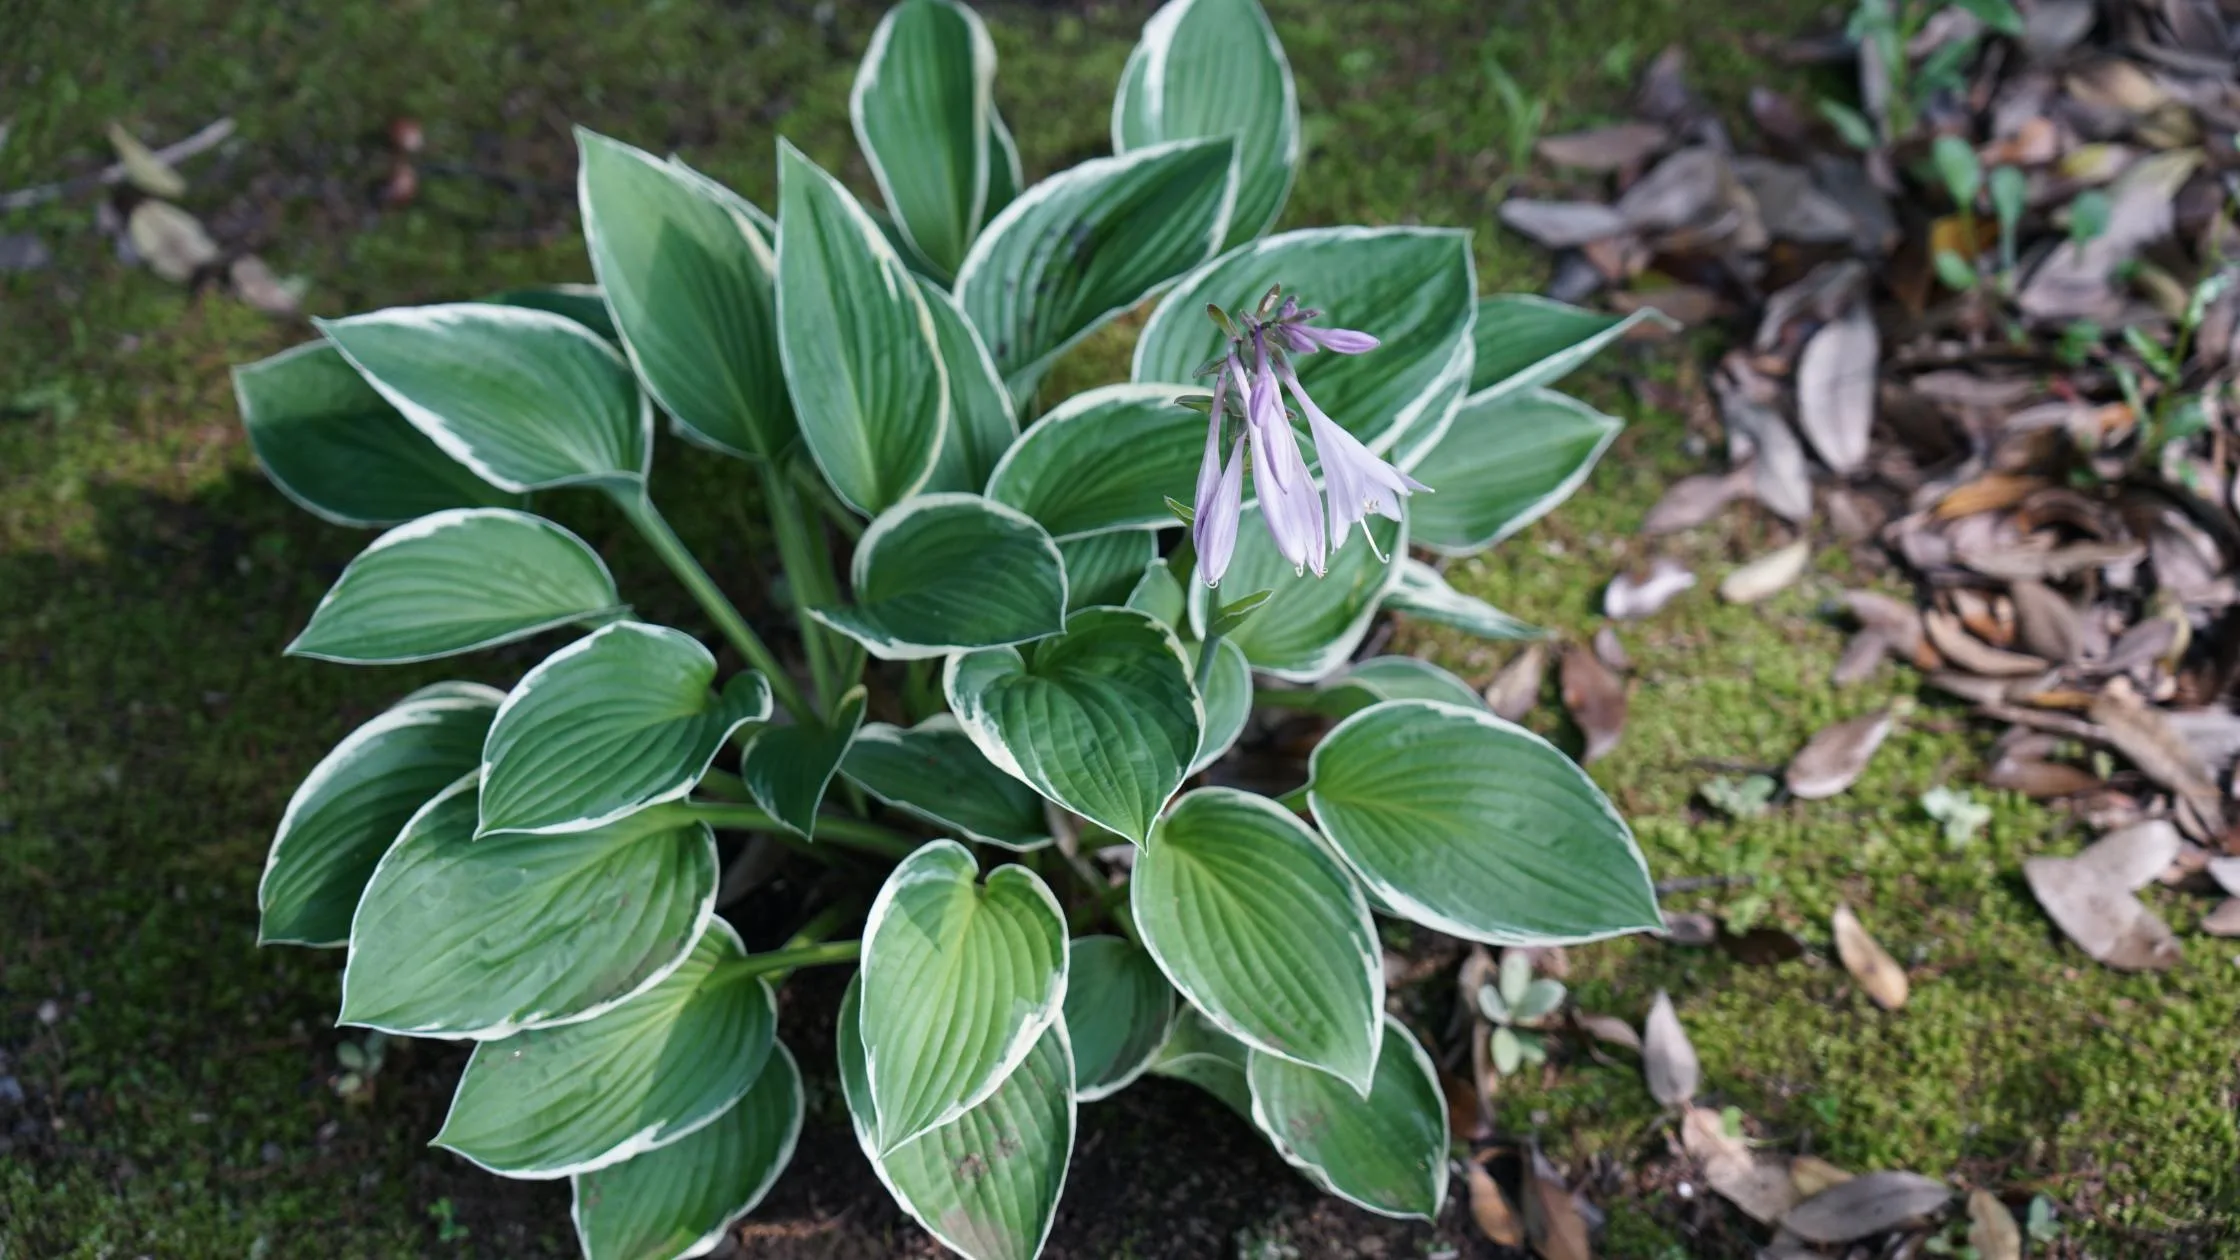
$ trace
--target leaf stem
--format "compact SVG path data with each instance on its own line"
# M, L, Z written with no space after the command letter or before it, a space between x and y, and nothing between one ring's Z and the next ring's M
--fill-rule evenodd
M845 940L790 947L726 962L717 969L720 979L739 980L780 973L776 978L803 967L848 963L856 960L861 954L861 940Z
M776 699L798 720L810 720L815 712L778 660L695 558L642 489L636 492L617 490L612 496L621 510L702 607L727 640L766 678Z
M821 546L821 531L811 528L805 509L780 468L770 460L759 460L755 463L762 477L766 509L793 602L798 628L820 702L829 708L853 678L842 676L843 654L835 650L832 633L810 616L809 608L839 602L828 551Z
M1321 711L1327 699L1319 691L1296 688L1273 689L1256 687L1253 693L1253 703L1255 707L1308 711Z
M898 861L915 851L920 841L871 822L827 814L817 816L815 827L817 841L829 841L835 845ZM685 807L690 817L719 829L765 832L798 842L799 837L770 814L752 805L690 802ZM816 842L801 842L812 850Z

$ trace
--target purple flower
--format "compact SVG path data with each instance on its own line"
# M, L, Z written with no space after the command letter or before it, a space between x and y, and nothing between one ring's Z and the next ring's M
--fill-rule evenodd
M1371 512L1396 521L1402 518L1397 499L1428 488L1372 453L1363 443L1329 418L1310 398L1287 363L1277 369L1283 383L1306 414L1328 493L1332 551L1342 546L1352 524L1359 522L1373 552L1377 548L1365 522Z
M1193 537L1202 573L1209 584L1217 584L1229 565L1234 549L1240 515L1245 439L1241 434L1232 446L1226 468L1222 463L1220 445L1230 376L1225 364L1217 379L1195 499Z

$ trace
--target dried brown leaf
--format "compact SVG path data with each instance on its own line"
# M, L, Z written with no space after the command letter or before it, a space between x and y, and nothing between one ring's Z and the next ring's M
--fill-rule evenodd
M2175 794L2192 810L2205 834L2200 838L2220 837L2226 828L2219 790L2184 739L2171 728L2160 712L2146 706L2124 679L2110 680L2089 710L2090 719L2104 728L2119 752L2138 769Z
M1605 589L1602 609L1607 617L1620 620L1644 617L1655 614L1680 594L1695 587L1697 583L1695 575L1679 562L1668 557L1660 557L1639 578L1629 573L1614 577Z
M1748 604L1764 600L1793 584L1807 572L1811 556L1810 540L1800 539L1788 545L1766 554L1734 570L1721 581L1718 591L1721 598L1729 603Z
M1689 947L1706 947L1718 942L1719 926L1711 916L1698 912L1666 913L1664 938L1668 943Z
M2169 928L2130 892L2111 884L2102 873L2071 859L2040 856L2024 861L2025 880L2049 916L2090 958L2121 970L2166 970L2176 962L2181 951Z
M159 276L176 283L186 283L200 270L216 261L221 253L197 218L176 206L162 200L148 199L136 204L127 221L127 233L133 249Z
M2166 820L2150 819L2110 832L2074 856L2073 860L2106 882L2125 891L2136 891L2156 881L2178 858L2185 844L2177 830Z
M1597 630L1592 640L1592 647L1598 659L1611 670L1622 673L1631 670L1632 663L1613 625L1605 624Z
M293 315L299 311L298 293L293 285L279 279L257 255L242 255L230 264L228 275L236 293L249 305L268 314Z
M1979 1188L1970 1193L1967 1203L1970 1225L1968 1241L1975 1249L1979 1260L2021 1260L2023 1249L2021 1231L2013 1216L2000 1200L1985 1190Z
M2099 788L2103 782L2097 776L2072 765L2035 758L2011 756L1999 758L1984 775L1985 785L1999 789L2017 791L2037 799L2051 799L2076 795Z
M1524 1233L1522 1225L1492 1176L1476 1160L1464 1164L1471 1216L1479 1231L1490 1240L1504 1247L1517 1247L1523 1245Z
M1587 1224L1557 1170L1535 1149L1532 1155L1532 1167L1525 1186L1525 1210L1527 1231L1534 1247L1543 1260L1592 1260Z
M2240 895L2224 899L2200 921L2200 929L2214 936L2225 937L2240 936Z
M1630 1024L1614 1016L1578 1011L1573 1011L1573 1018L1578 1027L1599 1041L1640 1053L1643 1048L1640 1035Z
M1852 686L1864 681L1873 675L1890 649L1888 641L1878 631L1864 630L1852 635L1831 674L1831 682L1838 687Z
M1691 475L1673 483L1642 520L1641 531L1646 536L1658 536L1693 528L1712 520L1733 501L1751 496L1752 470L1739 468L1728 473Z
M2003 678L2039 674L2050 668L2049 663L2042 658L1995 648L1968 634L1957 616L1933 608L1921 615L1929 643L1951 664L1969 672L1988 677Z
M1609 753L1621 739L1627 713L1627 700L1624 683L1588 649L1574 646L1565 650L1561 668L1561 688L1564 705L1583 734L1584 744L1579 760L1586 765Z
M2009 589L2015 611L2019 643L2030 653L2052 661L2066 661L2075 657L2084 635L2081 615L2069 601L2042 583L2025 580L2011 583Z
M1766 235L1776 239L1815 244L1832 244L1850 241L1857 233L1859 227L1842 203L1817 186L1808 170L1765 158L1745 157L1736 159L1733 169L1754 200Z
M1808 1241L1823 1244L1840 1243L1879 1234L1940 1209L1952 1198L1947 1185L1912 1172L1884 1171L1857 1176L1798 1203L1782 1220L1783 1227Z
M1864 302L1853 304L1841 317L1825 326L1807 343L1798 363L1796 383L1799 427L1821 460L1840 476L1852 473L1864 463L1873 426L1880 338L1872 315Z
M1547 656L1545 645L1534 643L1526 647L1506 666L1485 689L1484 697L1490 709L1499 716L1512 722L1519 721L1537 705L1542 688Z
M1800 1198L1811 1198L1832 1187L1853 1180L1854 1174L1816 1156L1800 1155L1792 1160L1790 1166L1791 1179Z
M1771 394L1771 384L1731 354L1712 380L1722 419L1732 438L1743 439L1754 453L1753 485L1758 498L1771 510L1792 522L1802 523L1812 516L1812 484L1802 445L1785 419L1760 394Z
M1870 998L1884 1010L1896 1010L1905 1005L1911 987L1906 971L1867 931L1847 904L1838 904L1833 916L1833 935L1839 958Z
M1613 208L1628 227L1647 233L1670 232L1689 227L1715 213L1735 184L1727 156L1708 146L1696 146L1673 153L1625 191Z
M1659 989L1643 1028L1643 1063L1645 1076L1652 1096L1661 1104L1670 1106L1684 1103L1694 1095L1700 1084L1700 1063L1693 1047L1677 1017L1668 994Z
M1658 124L1634 122L1541 138L1534 147L1541 158L1554 164L1582 170L1607 173L1635 166L1670 143L1672 133Z
M1805 800L1825 799L1847 790L1859 778L1892 728L1894 718L1886 709L1830 725L1817 732L1790 761L1784 778L1792 795Z
M1510 199L1501 205L1498 216L1506 226L1549 249L1563 249L1622 234L1628 230L1627 221L1611 207L1597 203Z
M1900 656L1914 660L1923 640L1920 613L1913 605L1874 592L1861 590L1845 592L1845 604L1863 628L1880 634Z

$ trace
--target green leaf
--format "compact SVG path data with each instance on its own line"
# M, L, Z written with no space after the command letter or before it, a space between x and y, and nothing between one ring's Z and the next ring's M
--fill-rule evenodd
M710 1124L667 1145L573 1179L573 1221L586 1260L670 1260L714 1250L731 1227L756 1207L792 1158L804 1117L804 1093L799 1068L783 1043L777 1043L745 1096Z
M1071 1051L1062 1018L1051 1023L996 1092L959 1118L883 1154L874 1138L879 1124L872 1103L864 1044L859 1035L862 979L859 972L843 996L836 1039L842 1090L859 1144L892 1197L934 1237L969 1260L1030 1260L1039 1254L1054 1219L1070 1161L1077 1122Z
M1068 985L1064 1003L1064 1022L1071 1038L1076 1092L1081 1102L1094 1101L1118 1092L1148 1069L1166 1039L1174 1010L1174 992L1151 955L1120 937L1100 935L1074 939L1071 944Z
M1508 537L1553 509L1579 487L1623 425L1571 397L1543 389L1521 394L1501 393L1498 389L1466 400L1444 437L1415 464L1414 475L1435 491L1409 499L1411 541L1442 554L1469 555Z
M982 493L997 463L1020 435L1012 399L984 344L949 294L923 276L915 278L933 321L938 347L947 372L951 421L925 489Z
M851 565L852 605L810 610L815 619L861 643L872 655L889 660L926 659L966 650L1024 642L1062 631L1068 590L1062 554L1046 532L1032 518L1005 504L967 493L919 494L881 513L858 541Z
M352 917L371 872L414 814L441 790L479 768L483 738L503 696L493 688L461 683L458 694L410 697L356 729L323 758L298 787L283 813L259 887L259 944L344 945L349 939Z
M572 623L601 621L625 612L608 570L596 552L572 532L541 518L508 509L449 509L389 530L355 558L318 604L307 627L285 650L290 655L355 664L394 664L432 659L507 643Z
M1946 134L1937 137L1932 146L1931 158L1938 175L1955 204L1964 212L1971 213L1982 184L1982 169L1974 147L1962 137Z
M796 427L778 358L775 259L761 229L726 196L715 195L706 176L578 126L579 169L578 192L588 252L624 347L646 390L687 438L733 455L773 458L792 443Z
M1413 657L1381 656L1358 662L1324 686L1324 694L1333 702L1329 710L1343 716L1380 701L1402 699L1434 700L1471 707L1485 707L1478 692L1461 679L1436 664Z
M1327 414L1381 454L1414 427L1439 425L1471 373L1476 281L1466 232L1418 227L1313 228L1281 234L1238 247L1178 282L1153 311L1136 345L1131 378L1139 382L1190 381L1196 368L1223 348L1226 336L1204 316L1208 302L1228 307L1254 302L1278 282L1303 305L1324 310L1320 325L1365 330L1380 338L1379 348L1363 355L1313 354L1295 360L1300 381Z
M1185 1004L1178 1012L1167 1039L1149 1069L1150 1074L1185 1081L1206 1090L1248 1121L1251 1117L1251 1099L1246 1074L1250 1048L1217 1027L1195 1008Z
M1263 233L1279 216L1295 178L1302 154L1300 115L1294 79L1277 34L1256 0L1170 0L1149 19L1123 73L1113 110L1112 141L1115 153L1123 153L1168 141L1224 136L1234 139L1239 167L1236 204L1224 246L1239 244Z
M740 977L726 967L747 957L736 932L721 919L711 919L683 963L653 986L587 1021L531 1030L479 1044L468 1062L441 1130L433 1141L494 1173L522 1179L550 1179L593 1172L676 1142L719 1120L747 1095L772 1054L776 1017L775 994L761 977Z
M1164 505L1167 498L1192 496L1206 433L1206 417L1173 402L1187 387L1158 384L1120 384L1094 389L1067 399L1027 430L996 467L989 482L989 496L1020 509L1062 540L1114 530L1152 530L1177 524Z
M475 840L475 780L468 776L432 799L412 818L370 876L352 924L339 1022L417 1036L495 1038L529 1027L586 1020L653 986L681 963L711 916L719 866L711 831L664 810L641 813L603 828L554 836L510 834Z
M1130 530L1088 535L1058 543L1068 578L1068 614L1090 606L1126 604L1147 570L1157 560L1158 536L1152 531Z
M842 696L828 722L808 722L766 727L757 733L743 756L741 775L756 803L780 823L805 839L813 839L815 820L831 778L837 772L860 727L866 706L866 690L860 683Z
M1224 636L1232 634L1266 605L1275 593L1270 587L1222 603L1213 611L1209 634Z
M1453 589L1438 570L1409 556L1399 560L1400 579L1386 598L1384 608L1422 620L1456 628L1483 638L1498 640L1524 640L1546 638L1545 631L1514 618L1482 600Z
M996 67L996 51L981 20L971 9L953 0L904 0L888 11L873 33L849 98L854 131L897 227L944 280L953 275L984 220L991 169L992 84Z
M486 746L479 833L573 831L597 826L650 805L681 798L697 783L724 742L739 726L768 718L771 698L765 679L750 671L733 676L720 697L709 691L717 669L714 656L696 640L674 629L625 620L611 624L554 653L528 673L508 696L493 724Z
M1875 124L1856 108L1830 98L1821 98L1816 102L1818 113L1836 129L1841 138L1855 149L1870 151L1877 147L1878 141Z
M1436 1220L1443 1205L1447 1186L1448 1117L1435 1067L1419 1043L1397 1020L1385 1017L1373 1084L1364 1098L1333 1077L1268 1054L1253 1052L1248 1069L1254 1120L1284 1158L1322 1188L1372 1212L1390 1217Z
M1549 362L1562 373L1573 369L1620 334L1628 317L1588 310L1535 295L1503 294L1480 298L1473 334L1475 348L1474 365L1469 388L1472 394L1505 382ZM1552 384L1556 376L1536 383Z
M1227 230L1234 192L1230 140L1218 139L1158 145L1121 156L1085 161L1030 188L991 222L975 242L957 274L953 292L992 353L1015 400L1030 394L1050 361L1069 346L1161 285L1212 257Z
M1187 613L1187 594L1167 564L1160 562L1145 567L1125 602L1126 606L1146 612L1163 625L1179 627Z
M652 442L652 410L619 350L571 319L544 311L481 303L397 308L313 323L381 395L448 455L494 486L517 492L571 485L634 487L643 483Z
M1116 833L1142 844L1161 808L1178 788L1197 747L1204 716L1191 681L1191 666L1173 632L1140 611L1094 607L1071 616L1064 634L1019 648L1004 647L950 657L945 671L944 690L961 726L990 761L1051 800Z
M1242 650L1232 641L1224 638L1216 646L1214 663L1200 686L1204 723L1199 744L1188 773L1193 776L1220 759L1235 744L1250 716L1254 695L1250 666ZM1202 646L1193 641L1184 644L1187 657L1197 660Z
M949 714L939 714L907 729L877 722L862 727L841 766L842 774L883 802L968 840L1028 852L1051 844L1044 799L1023 783L991 764Z
M549 285L528 286L502 291L480 299L488 303L545 311L568 318L582 325L610 343L620 344L621 336L615 326L604 295L596 284L561 283Z
M1560 1006L1566 995L1565 987L1558 981L1543 978L1531 981L1519 1002L1515 1003L1515 1017L1522 1022L1543 1018Z
M1590 940L1662 927L1648 870L1629 830L1599 789L1573 762L1538 736L1481 709L1408 699L1376 705L1341 722L1317 747L1310 761L1309 805L1325 834L1376 896L1396 913L1450 935L1497 944L1539 944Z
M299 506L333 523L362 528L394 524L453 507L520 505L525 500L483 481L411 424L326 342L311 342L233 370L233 382L243 422L256 457L276 486Z
M949 386L932 313L905 264L846 189L787 142L780 141L780 213L777 250L779 339L784 372L805 443L826 480L846 504L873 517L919 490L932 474L951 422Z
M1379 560L1379 554L1396 557L1406 554L1408 526L1376 515L1368 518L1377 549L1373 551L1356 535L1331 555L1326 576L1301 575L1283 558L1254 506L1239 524L1237 544L1221 590L1274 591L1265 605L1229 636L1256 670L1290 681L1312 683L1341 666L1365 637L1378 607L1400 576L1399 563ZM1204 628L1217 590L1192 582L1190 590L1190 619L1193 627Z
M1020 155L1012 133L998 112L990 109L990 148L989 183L983 222L991 221L1019 195L1025 184Z
M1367 903L1337 859L1297 817L1265 798L1228 788L1210 787L1187 793L1169 811L1136 864L1131 881L1132 908L1143 941L1174 986L1219 1027L1258 1050L1310 1065L1366 1092L1376 1062L1378 1017L1385 994L1381 955Z
M1000 866L981 883L972 853L954 841L937 839L916 850L893 870L868 914L863 936L861 970L864 999L860 1025L879 1153L885 1154L961 1116L989 1098L1029 1055L1043 1031L1058 1020L1067 984L1066 927L1062 908L1038 876L1021 865Z
M2024 20L2011 0L1952 0L1957 6L1976 17L1993 30L2010 37L2021 38L2025 31Z

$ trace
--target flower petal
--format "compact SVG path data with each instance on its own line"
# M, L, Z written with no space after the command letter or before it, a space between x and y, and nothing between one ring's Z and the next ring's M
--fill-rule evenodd
M1216 491L1208 506L1200 509L1194 529L1200 574L1208 585L1218 585L1232 559L1240 522L1245 439L1241 434L1232 447L1227 465L1220 476Z

